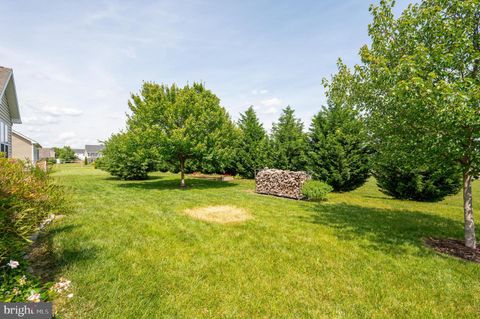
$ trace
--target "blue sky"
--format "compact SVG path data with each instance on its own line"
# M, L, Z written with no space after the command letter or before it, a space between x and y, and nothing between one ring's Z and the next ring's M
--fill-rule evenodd
M278 117L283 107L290 104L308 127L311 118L325 102L322 78L329 77L336 69L336 61L340 56L349 66L358 62L358 49L368 43L367 26L372 20L367 8L373 0L262 1L204 1L36 1L0 0L0 65L13 68L22 115L23 123L13 128L37 140L44 146L68 145L78 147L104 139L123 128L130 94L138 91L143 81L182 85L188 82L203 81L219 98L234 119L250 105L254 105L267 130ZM410 1L397 1L398 11L405 7Z

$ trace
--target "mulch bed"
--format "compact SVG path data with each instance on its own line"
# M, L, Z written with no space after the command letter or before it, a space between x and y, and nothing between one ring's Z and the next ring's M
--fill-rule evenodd
M440 238L429 238L425 240L425 244L440 253L445 254L473 262L480 263L480 248L473 249L469 248L464 245L464 241L456 239Z

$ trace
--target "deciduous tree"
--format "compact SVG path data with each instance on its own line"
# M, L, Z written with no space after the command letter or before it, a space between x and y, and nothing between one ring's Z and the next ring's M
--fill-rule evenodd
M180 88L175 85L169 86L152 83L145 83L139 95L133 95L129 105L132 112L128 120L129 130L134 130L137 134L141 134L150 145L157 150L161 160L165 161L177 167L181 174L181 187L185 187L185 163L190 159L215 165L220 169L230 163L232 153L231 149L236 144L231 142L235 139L235 129L234 125L225 109L220 106L220 101L217 96L205 88L203 84L197 83Z
M472 179L479 173L480 155L480 8L479 0L424 0L419 3L409 5L397 19L392 12L393 1L382 0L378 6L372 6L373 22L368 28L372 42L370 46L365 46L360 50L362 65L356 68L362 80L363 105L369 117L374 140L383 155L402 162L428 166L430 162L436 163L440 162L448 166L460 166L463 174L464 227L466 247L476 248L476 244L472 202Z

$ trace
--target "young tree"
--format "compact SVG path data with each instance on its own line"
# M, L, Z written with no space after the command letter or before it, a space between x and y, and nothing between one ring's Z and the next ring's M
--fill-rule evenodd
M139 95L132 95L132 100L128 103L132 113L129 117L128 122L129 130L133 130L139 134L157 150L161 159L177 167L181 174L181 187L185 187L185 164L187 160L204 161L215 165L221 169L229 163L232 154L231 150L235 132L235 128L226 111L220 104L220 100L210 91L205 88L203 84L197 83L180 88L175 85L169 86L145 82Z
M465 246L475 248L476 244L472 202L472 179L479 173L480 165L480 8L478 0L424 0L416 4L411 4L397 19L392 12L393 1L381 0L380 5L370 7L374 19L368 30L373 43L361 49L360 53L363 64L357 70L362 80L362 97L364 106L369 118L374 139L384 155L396 160L428 166L430 162L441 162L447 166L460 166L463 173L463 190Z
M352 91L353 76L344 64L339 60L339 72L333 77L331 83L324 79L328 106L315 115L312 121L309 134L308 170L312 172L314 178L324 181L333 187L334 191L349 191L363 185L369 176L371 165L370 157L371 152L368 146L368 138L365 126L358 112L355 108L354 95Z
M303 130L303 124L299 119L295 118L294 111L290 106L287 106L280 117L277 123L274 123L272 129L272 146L272 164L275 168L294 171L298 171L305 170L306 162L306 149L307 145L306 140L306 136Z
M268 164L268 159L269 155L268 148L268 137L266 132L258 118L252 106L251 106L242 114L240 114L240 118L238 122L238 126L240 131L238 147L236 157L236 162L238 173L244 177L249 178L253 178L257 169L265 168Z

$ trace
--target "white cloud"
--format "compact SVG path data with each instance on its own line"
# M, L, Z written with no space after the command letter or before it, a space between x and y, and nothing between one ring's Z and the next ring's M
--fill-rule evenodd
M277 113L277 108L273 106L268 107L267 109L263 110L263 113L266 114L272 114Z
M250 92L254 95L260 95L267 94L268 92L268 90L264 89L259 89L261 90L255 89Z
M60 122L59 119L50 115L39 116L37 115L33 115L29 116L23 116L22 119L22 123L25 124L32 126L44 125L49 124L55 124Z
M100 9L90 13L85 16L83 20L85 24L90 25L100 22L104 20L117 20L122 19L122 16L120 12L123 8L117 3L116 3L110 2L112 3L108 3L106 7Z
M278 98L275 97L261 101L261 104L265 106L272 107L273 105L273 107L282 105L282 100Z
M69 116L78 116L83 114L83 112L77 109L73 108L64 107L48 106L43 106L42 108L41 106L41 111L52 116L60 116L64 115Z

